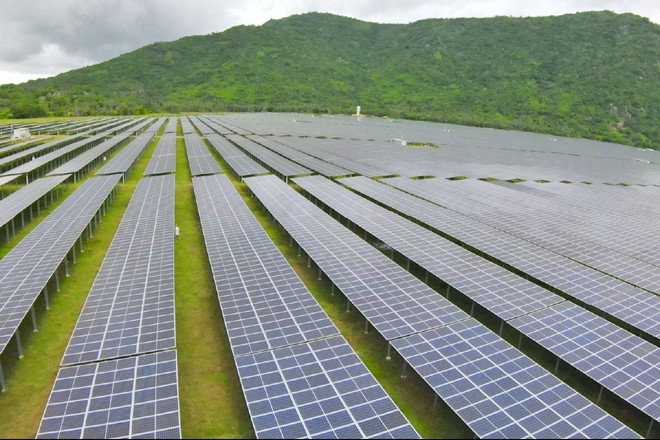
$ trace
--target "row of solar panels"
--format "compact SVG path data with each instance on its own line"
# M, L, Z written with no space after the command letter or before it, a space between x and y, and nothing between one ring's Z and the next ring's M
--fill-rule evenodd
M457 290L502 320L506 322L606 388L618 395L654 419L660 420L660 368L654 364L660 359L660 349L623 329L588 311L498 266L414 223L369 201L323 177L315 176L293 179L296 183L317 199L444 282ZM365 178L341 179L354 187L384 187L380 199L389 202L396 200L393 189ZM642 386L639 376L640 370L653 379Z
M419 436L338 331L259 224L224 174L193 178L196 201L220 305L246 402L257 438L301 438L320 437L355 438L414 438Z
M636 437L635 433L557 379L482 325L417 280L413 276L314 206L273 175L246 179L248 185L255 195L319 267L376 329L478 436L525 437L611 436Z
M37 438L82 438L137 437L180 438L180 425L175 337L174 288L174 175L143 177L137 186L89 293L62 359L62 366L75 365L60 369L38 430Z

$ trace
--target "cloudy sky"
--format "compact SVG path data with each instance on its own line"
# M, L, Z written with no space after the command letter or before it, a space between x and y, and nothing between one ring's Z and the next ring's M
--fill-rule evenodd
M406 0L198 0L191 1L169 0L0 0L0 84L24 82L31 79L53 75L106 60L153 42L174 40L184 36L218 32L240 24L261 24L270 19L311 11L329 12L374 22L405 23L425 18L486 17L499 15L520 16L556 15L587 10L611 10L617 12L630 12L647 17L655 23L660 23L660 2L656 0Z

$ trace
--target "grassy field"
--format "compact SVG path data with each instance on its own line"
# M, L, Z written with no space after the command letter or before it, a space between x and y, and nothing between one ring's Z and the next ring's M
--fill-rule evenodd
M38 332L34 333L29 322L24 322L20 329L24 352L24 359L18 360L15 345L11 343L3 355L3 365L7 381L7 389L0 397L0 437L23 438L34 437L59 367L59 363L79 315L81 309L135 187L153 149L155 143L150 146L125 183L119 184L117 194L91 239L84 244L84 252L78 255L76 264L70 265L70 277L60 277L60 292L55 294L51 293L49 311L45 311L42 300L37 303ZM33 221L12 240L0 249L0 257L4 255L59 204L55 203L47 209L41 211L41 216ZM69 185L58 201L60 202L79 185Z

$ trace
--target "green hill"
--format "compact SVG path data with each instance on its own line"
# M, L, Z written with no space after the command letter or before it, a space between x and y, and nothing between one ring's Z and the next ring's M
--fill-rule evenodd
M239 26L221 33L183 38L173 42L153 44L103 63L15 86L0 86L0 116L26 117L41 114L66 115L142 113L148 111L292 111L350 113L360 104L364 113L543 132L655 147L660 143L660 27L637 15L591 12L541 18L430 19L408 24L374 24L328 14L311 13L268 22L261 26Z

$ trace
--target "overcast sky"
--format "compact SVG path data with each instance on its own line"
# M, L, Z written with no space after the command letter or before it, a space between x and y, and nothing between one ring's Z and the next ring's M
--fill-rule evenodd
M500 15L521 16L557 15L580 11L608 9L617 12L630 12L647 17L655 23L660 23L660 2L656 0L483 0L282 0L274 1L254 0L0 0L0 84L24 82L30 79L55 75L76 68L101 62L153 42L174 40L184 36L218 32L240 24L261 24L268 20L310 11L329 12L374 22L405 23L425 18L483 17Z

